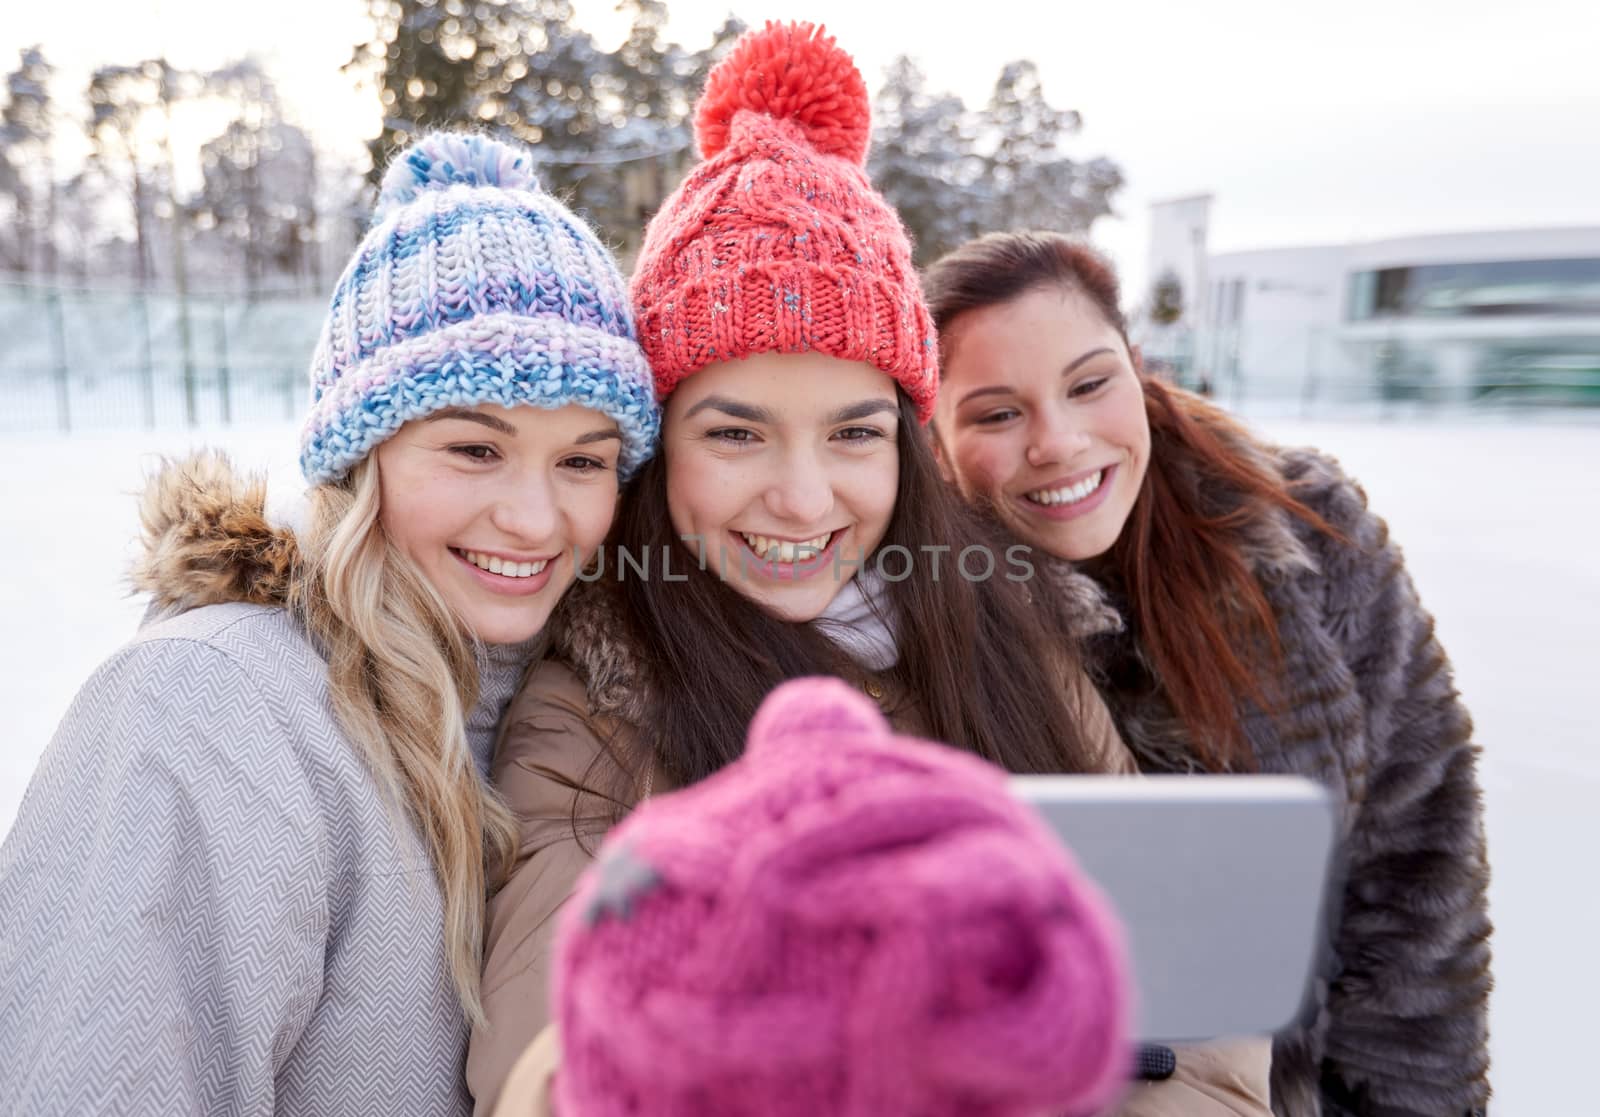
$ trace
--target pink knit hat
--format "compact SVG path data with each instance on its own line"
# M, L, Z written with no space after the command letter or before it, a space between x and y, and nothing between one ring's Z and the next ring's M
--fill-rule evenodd
M1119 925L1045 825L1007 792L1002 771L953 749L894 736L874 705L837 679L803 679L780 686L760 707L743 758L685 791L647 801L615 829L562 914L555 947L554 1007L564 1057L554 1090L562 1117L814 1117L1034 1117L1097 1112L1115 1096L1129 1064L1127 968Z
M658 399L664 401L682 379L708 364L769 352L814 352L873 365L898 382L914 402L924 423L931 416L937 389L935 333L911 260L910 242L894 210L873 189L863 169L871 129L867 89L853 62L829 35L809 24L770 24L745 35L711 72L696 111L696 138L704 160L666 201L650 223L630 285L640 340L654 372Z

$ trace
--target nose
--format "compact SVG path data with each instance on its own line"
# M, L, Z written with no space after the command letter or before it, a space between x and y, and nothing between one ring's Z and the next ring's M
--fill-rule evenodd
M769 513L780 520L808 527L818 526L820 522L834 507L834 493L832 480L823 464L809 451L797 451L783 457L764 494L764 502Z
M1092 441L1088 433L1072 414L1070 408L1055 406L1039 410L1029 431L1029 441L1026 453L1029 466L1037 468L1068 463L1089 449Z
M542 472L530 471L511 479L496 493L490 511L490 521L496 529L530 549L550 541L558 534L560 514L555 492L550 478Z

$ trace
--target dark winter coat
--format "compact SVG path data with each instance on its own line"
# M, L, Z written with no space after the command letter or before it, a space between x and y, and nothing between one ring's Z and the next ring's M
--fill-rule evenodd
M1275 614L1286 669L1280 714L1246 708L1244 728L1262 772L1303 774L1329 787L1341 806L1345 885L1330 908L1332 956L1318 979L1315 1018L1276 1039L1272 1069L1272 1103L1280 1117L1463 1115L1487 1107L1487 1008L1491 979L1486 893L1489 876L1470 720L1453 685L1449 665L1384 521L1368 509L1364 492L1326 455L1246 443L1226 432L1240 454L1255 455L1289 483L1291 493L1345 538L1340 542L1275 508L1261 508L1242 547ZM1131 631L1096 637L1091 664L1122 735L1146 772L1195 770L1191 745ZM1242 503L1211 485L1206 491L1222 503ZM1169 461L1185 491L1187 464Z

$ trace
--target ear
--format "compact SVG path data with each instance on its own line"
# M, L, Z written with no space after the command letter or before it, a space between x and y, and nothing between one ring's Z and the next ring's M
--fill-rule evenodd
M1131 344L1129 346L1130 357L1134 371L1141 376L1145 374L1144 364L1141 345Z

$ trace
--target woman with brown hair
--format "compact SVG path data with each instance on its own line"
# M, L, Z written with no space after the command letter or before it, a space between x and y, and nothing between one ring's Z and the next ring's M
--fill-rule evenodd
M924 429L936 395L934 334L898 220L864 176L868 109L865 86L848 55L808 26L771 26L747 36L711 76L698 108L697 137L705 158L651 222L632 282L634 307L663 408L662 450L631 487L605 559L551 622L557 657L539 665L510 709L494 772L522 827L516 870L491 903L483 986L487 1024L474 1032L467 1073L481 1113L540 1113L556 1060L547 1004L553 914L567 899L601 836L642 797L700 781L739 757L759 703L785 679L840 675L876 698L896 731L951 742L1014 772L1132 772L1132 761L1071 650L1074 634L1096 620L1070 589L1044 595L1025 583L1042 574L943 483ZM1264 1096L1265 1049L1205 1085L1163 1084L1162 1097ZM1175 1103L1136 1112L1207 1113ZM1223 1112L1265 1113L1262 1103Z
M1116 275L1098 254L1057 234L988 235L950 253L929 268L924 282L941 341L941 381L933 438L945 474L970 501L991 509L1017 536L1093 577L1122 623L1091 646L1090 668L1126 742L1146 772L1296 772L1327 784L1342 804L1346 877L1314 1019L1275 1040L1272 1105L1282 1115L1457 1115L1482 1111L1487 1099L1488 874L1470 721L1453 687L1448 662L1383 521L1367 509L1364 492L1322 453L1269 446L1198 397L1144 375L1120 311Z

